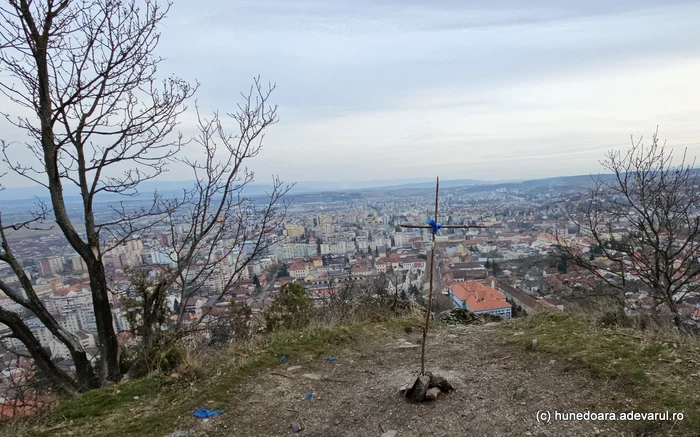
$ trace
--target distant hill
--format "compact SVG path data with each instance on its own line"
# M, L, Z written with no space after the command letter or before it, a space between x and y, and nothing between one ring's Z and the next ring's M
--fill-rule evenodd
M396 180L342 181L297 182L289 194L299 194L354 190L381 189L391 188L396 189L427 188L434 186L434 180L420 179L400 179ZM183 190L192 187L195 181L145 181L139 187L140 197L146 196L150 197L156 190L166 196L173 196L181 194ZM47 200L49 198L47 189L39 186L29 187L7 188L0 192L0 201L15 201L32 199L36 197ZM243 194L249 196L263 195L273 189L272 184L252 183L244 187ZM470 186L487 183L482 181L470 180L455 180L451 181L441 181L441 185L445 187ZM76 186L64 186L66 201L79 201L79 191ZM125 197L117 194L105 193L98 196L98 201L111 201L125 199Z
M385 185L380 186L370 187L367 189L375 190L396 189L406 189L429 188L435 188L435 180L429 180L431 181L410 183ZM460 180L448 180L440 181L440 186L446 188L493 184L493 182L489 182L467 179L462 179Z
M296 195L337 192L417 190L433 189L435 185L435 179L417 179L378 180L368 181L339 181L297 182L289 194ZM501 188L516 189L531 189L535 188L587 186L592 185L592 175L575 175L520 181L484 181L469 179L445 180L440 181L441 188L462 188L468 192L490 191ZM151 196L156 190L166 196L174 196L181 194L183 190L192 186L193 181L144 181L140 187L140 195L131 199L136 200ZM0 201L18 201L36 198L48 199L48 193L43 187L35 186L33 187L7 188L0 192ZM261 196L272 189L272 184L252 183L244 187L243 194L247 196ZM79 190L73 186L65 186L65 197L68 202L79 201ZM106 193L98 196L98 201L107 202L130 199L117 194ZM600 175L603 179L612 178L614 175Z

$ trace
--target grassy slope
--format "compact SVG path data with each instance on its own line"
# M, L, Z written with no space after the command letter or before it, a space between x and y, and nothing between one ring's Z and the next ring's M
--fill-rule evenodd
M682 412L685 416L684 420L675 424L666 424L662 428L690 431L700 429L700 340L668 332L643 332L630 329L604 329L596 325L595 321L584 316L565 314L542 313L525 319L517 319L502 325L504 342L516 343L532 353L545 353L567 358L589 370L592 376L609 383L621 393L619 412L630 410L629 406L639 412ZM634 425L642 431L645 427L654 428L659 424L638 423ZM532 346L532 339L537 339L537 347Z
M163 376L153 376L86 393L78 397L64 401L53 411L26 421L11 422L0 429L0 436L90 436L94 435L118 437L127 435L150 436L162 436L179 429L186 429L197 419L192 419L192 413L199 408L217 409L229 406L239 401L235 393L237 387L248 377L278 364L281 355L322 357L333 354L348 343L376 333L378 329L398 329L402 326L416 325L416 319L407 318L378 323L366 323L297 332L280 332L254 344L233 347L217 356L215 365L205 369L200 379L186 381Z
M258 343L235 347L223 352L215 358L216 364L206 368L198 379L178 380L162 376L154 376L91 392L63 402L53 411L27 421L12 422L0 430L0 436L35 436L89 435L112 436L136 435L143 436L162 436L179 429L189 429L193 424L192 412L199 408L229 408L239 400L236 395L237 388L250 376L279 364L280 355L323 357L366 337L380 335L382 330L400 330L402 326L417 325L416 319L398 319L391 322L356 324L346 326L276 334ZM667 432L670 426L677 431L690 431L700 429L700 341L669 334L653 334L624 329L608 330L599 328L589 319L579 316L555 314L540 314L526 319L518 319L499 325L503 342L517 344L529 353L543 353L570 359L573 366L585 368L605 386L612 387L620 405L619 411L659 411L684 412L685 420L681 423L663 425ZM635 427L652 432L658 424L636 423ZM537 348L530 347L534 338L538 340Z

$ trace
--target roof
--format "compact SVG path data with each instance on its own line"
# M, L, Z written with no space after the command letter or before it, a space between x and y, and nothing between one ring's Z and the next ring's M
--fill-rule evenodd
M470 310L474 312L508 308L512 307L509 303L505 301L506 297L504 294L497 290L477 282L470 281L468 282L459 282L449 286L455 296L466 303Z
M299 264L295 264L290 267L289 267L288 271L295 271L306 270L307 268L307 266L306 265L302 263L297 263Z
M29 416L35 413L37 409L37 404L30 401L19 401L16 405L10 401L9 402L1 403L0 406L0 420L9 419L18 416Z
M77 292L75 293L82 291L82 288L77 287L75 286L59 289L54 292L54 296L67 296L69 293L73 292Z

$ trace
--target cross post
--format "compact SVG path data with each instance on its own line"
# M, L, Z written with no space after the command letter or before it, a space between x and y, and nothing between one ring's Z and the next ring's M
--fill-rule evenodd
M429 220L426 225L399 224L400 228L431 229L432 233L431 256L430 260L429 287L428 305L424 329L423 330L421 349L421 375L425 375L425 356L427 333L429 328L432 309L433 293L433 285L434 263L436 243L436 237L437 231L441 228L461 229L474 228L485 228L488 226L476 225L442 225L438 223L439 193L439 176L436 180L435 199L435 206L433 219Z

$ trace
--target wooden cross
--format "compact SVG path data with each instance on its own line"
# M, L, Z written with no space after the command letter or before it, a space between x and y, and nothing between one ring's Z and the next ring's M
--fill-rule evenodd
M425 225L399 224L399 227L404 228L431 229L432 233L432 242L430 264L429 282L430 286L429 288L428 305L421 347L421 375L425 375L425 352L427 334L429 327L432 308L433 292L433 283L434 263L436 243L436 235L438 230L442 228L460 229L473 228L485 228L488 226L476 225L440 225L438 222L438 213L439 201L438 197L439 191L439 176L436 181L435 200L435 206L434 217Z

